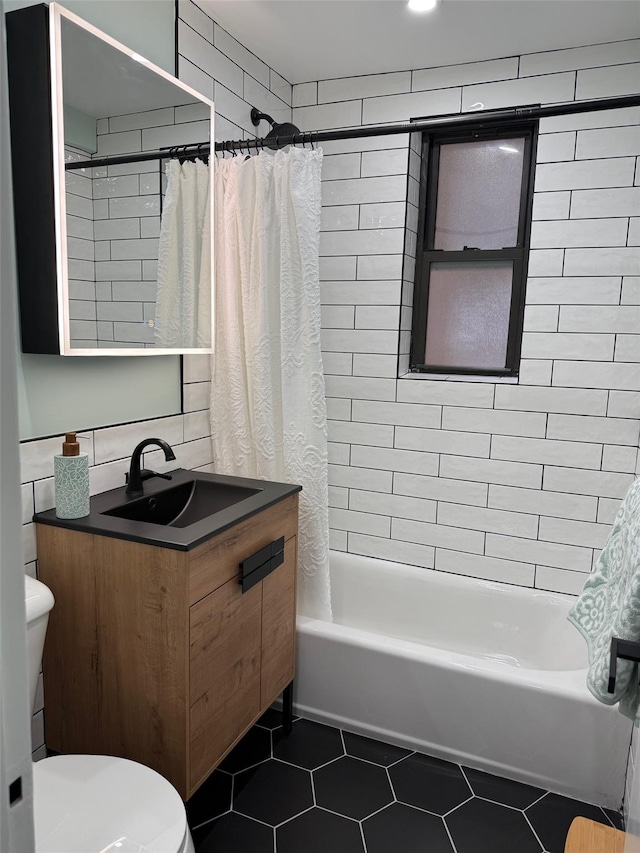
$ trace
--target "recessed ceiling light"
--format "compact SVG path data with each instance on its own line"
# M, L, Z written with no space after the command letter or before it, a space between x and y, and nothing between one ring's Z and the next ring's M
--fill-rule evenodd
M409 0L408 7L413 11L417 12L421 12L432 11L438 6L439 0Z

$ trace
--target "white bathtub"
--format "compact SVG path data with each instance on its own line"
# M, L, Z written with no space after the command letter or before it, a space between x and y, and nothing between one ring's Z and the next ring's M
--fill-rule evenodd
M333 623L298 617L298 664L295 693L297 713L324 722L610 808L620 808L632 724L615 709L596 702L585 686L587 654L585 641L566 619L572 597L504 585L331 551Z

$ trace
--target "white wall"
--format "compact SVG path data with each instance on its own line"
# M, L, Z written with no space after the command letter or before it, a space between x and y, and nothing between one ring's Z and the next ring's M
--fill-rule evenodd
M332 548L515 584L577 594L604 542L619 503L636 472L640 419L640 155L639 108L544 119L540 125L522 363L519 382L397 375L397 353L408 353L406 331L410 326L411 298L401 295L403 239L407 198L408 136L324 143L322 257L323 343L330 424ZM293 87L293 122L304 130L393 121L464 110L481 101L485 108L615 96L638 90L640 41L626 42L447 67L300 84ZM409 177L409 200L415 203L416 181ZM409 360L400 356L401 374Z

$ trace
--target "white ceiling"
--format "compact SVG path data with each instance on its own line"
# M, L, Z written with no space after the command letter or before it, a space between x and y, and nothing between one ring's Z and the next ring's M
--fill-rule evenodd
M292 83L323 79L443 65L640 37L640 0L444 0L435 12L418 15L407 9L406 0L196 0L203 9L242 43Z

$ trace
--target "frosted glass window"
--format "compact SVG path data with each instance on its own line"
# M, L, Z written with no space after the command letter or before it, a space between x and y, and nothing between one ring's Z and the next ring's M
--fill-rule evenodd
M513 270L513 262L458 263L432 263L430 270L426 341L425 364L433 366L471 368L491 370L504 369L506 364Z
M434 249L454 251L465 248L498 249L517 246L517 241L525 142L523 138L507 138L442 144L440 147Z

